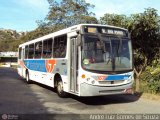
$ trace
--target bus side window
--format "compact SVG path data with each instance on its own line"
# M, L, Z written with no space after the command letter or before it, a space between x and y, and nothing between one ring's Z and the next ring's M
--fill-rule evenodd
M28 57L29 59L33 59L34 57L34 44L30 44L29 46L29 50Z
M28 46L29 45L25 46L25 59L28 59L28 54L29 50Z
M35 57L36 59L41 58L42 50L42 41L35 43Z
M43 43L43 58L51 58L52 56L52 45L53 39L52 38L50 39L44 40Z
M64 58L66 56L66 52L67 40L67 35L65 35L56 37L55 36L53 49L54 52L53 57L56 58Z

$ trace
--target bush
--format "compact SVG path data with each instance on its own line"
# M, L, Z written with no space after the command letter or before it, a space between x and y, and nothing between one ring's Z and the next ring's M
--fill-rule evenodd
M141 91L154 94L159 94L160 92L160 65L157 65L153 67L148 67L147 66L146 71L143 72L141 76L141 81L142 79L141 84Z

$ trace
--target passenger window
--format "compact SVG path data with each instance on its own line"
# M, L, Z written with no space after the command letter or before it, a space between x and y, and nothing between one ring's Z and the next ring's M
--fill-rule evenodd
M47 39L49 40L44 40L43 43L43 58L51 58L52 56L52 45L53 39Z
M34 57L34 44L30 44L29 47L29 52L28 57L29 59L33 59Z
M36 59L40 59L41 58L42 50L42 41L35 43L35 57Z
M64 58L66 56L66 52L67 40L67 35L65 35L56 37L55 36L53 49L54 52L53 57L56 58Z
M29 49L28 46L29 45L25 46L25 59L29 58L28 57L28 53Z

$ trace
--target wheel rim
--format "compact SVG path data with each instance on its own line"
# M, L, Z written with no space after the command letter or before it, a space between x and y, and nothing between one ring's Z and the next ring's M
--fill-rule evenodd
M61 94L63 90L63 86L62 82L59 82L57 87L58 93L60 93Z

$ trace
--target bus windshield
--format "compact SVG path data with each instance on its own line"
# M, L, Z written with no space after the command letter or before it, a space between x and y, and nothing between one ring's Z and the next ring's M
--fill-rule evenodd
M132 57L131 40L128 38L123 38L117 37L105 36L101 37L101 39L97 36L99 35L83 35L82 40L83 40L82 53L82 68L87 70L104 71L116 71L131 70L132 68Z

